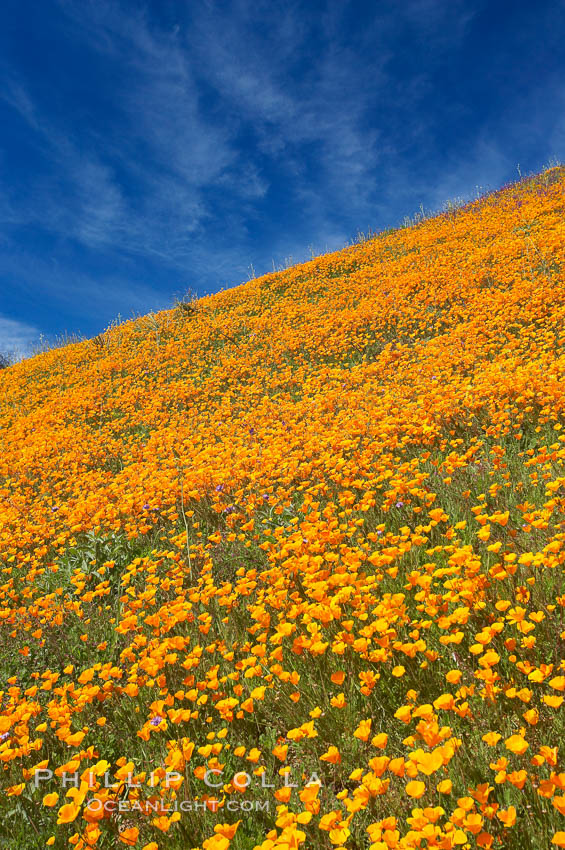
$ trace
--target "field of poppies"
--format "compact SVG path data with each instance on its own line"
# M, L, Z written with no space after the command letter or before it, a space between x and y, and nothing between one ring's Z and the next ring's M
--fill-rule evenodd
M45 848L169 850L341 850L565 847L565 584L565 169L556 167L450 212L166 312L115 325L95 340L55 349L0 371L0 847L7 850Z

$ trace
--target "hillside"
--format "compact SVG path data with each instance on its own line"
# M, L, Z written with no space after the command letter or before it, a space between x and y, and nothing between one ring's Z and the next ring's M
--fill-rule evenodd
M555 168L456 210L195 302L113 327L93 341L57 348L0 372L0 788L2 848L114 848L234 850L308 848L565 848L564 642L565 482L565 168Z

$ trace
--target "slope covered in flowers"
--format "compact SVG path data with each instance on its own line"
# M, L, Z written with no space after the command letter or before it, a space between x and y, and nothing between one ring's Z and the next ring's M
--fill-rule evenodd
M188 311L180 308L113 327L99 339L48 352L0 372L0 846L234 850L306 848L541 848L565 845L564 644L565 460L565 170L556 168L453 212L200 300Z

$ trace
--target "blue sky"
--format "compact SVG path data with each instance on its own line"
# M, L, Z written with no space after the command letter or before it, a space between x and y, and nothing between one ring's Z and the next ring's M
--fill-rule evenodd
M2 0L0 16L0 350L27 351L40 334L98 333L114 318L166 307L189 286L200 295L233 285L278 266L343 246L357 231L394 226L420 208L437 209L448 199L473 197L478 190L488 190L542 167L552 158L565 160L565 0L522 2L423 0L297 2L272 0L120 2L112 0Z

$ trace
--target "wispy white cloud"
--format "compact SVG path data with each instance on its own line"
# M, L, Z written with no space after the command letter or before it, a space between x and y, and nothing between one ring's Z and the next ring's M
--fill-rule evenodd
M90 246L112 241L119 237L125 211L120 189L113 178L111 168L103 164L96 152L82 153L70 130L53 123L34 102L21 81L13 76L7 78L1 97L16 111L33 132L34 145L44 151L49 170L37 178L23 197L14 193L5 206L11 211L3 220L17 224L36 224L68 238L73 237ZM0 190L7 199L8 189L0 185Z
M16 218L23 222L34 222L66 239L72 238L94 250L103 247L156 257L171 265L182 263L191 252L193 240L212 213L204 192L212 187L223 187L233 198L244 202L262 197L268 186L255 165L244 161L221 121L213 123L204 118L189 56L179 42L177 33L151 29L144 14L123 11L116 3L62 3L68 15L69 34L91 51L103 55L116 77L110 94L109 112L116 116L114 123L94 131L90 127L79 137L73 115L56 122L36 103L22 80L13 75L2 95L35 134L37 145L47 150L51 171L35 184L33 191L16 205Z
M523 95L530 121L522 121L516 99L496 123L474 120L472 98L463 103L452 89L442 103L437 78L465 41L486 0L471 5L462 0L382 0L355 25L360 2L327 3L318 14L295 0L202 0L198 3L133 4L115 0L52 0L58 35L84 57L85 74L67 100L26 75L26 67L3 67L5 82L0 98L27 133L26 139L39 165L23 187L14 185L0 157L0 272L27 294L36 286L53 304L73 306L77 330L112 309L127 314L157 307L163 293L189 285L203 292L248 278L251 265L259 274L291 257L297 261L341 246L358 231L394 225L420 206L437 209L448 198L471 195L477 186L495 188L515 169L513 135L532 149L545 142L557 156L565 141L564 124L550 113L563 106L563 85L555 78L551 106L546 108L539 85ZM21 233L38 232L36 258L26 256ZM453 122L465 135L462 144L448 125ZM408 52L415 45L416 61ZM84 90L84 104L76 98Z
M304 254L306 244L297 245L302 234L320 251L329 244L334 249L353 234L344 230L344 218L350 220L352 229L375 226L381 216L390 223L391 210L386 201L387 174L396 169L400 159L397 139L393 147L386 123L389 112L407 110L430 85L428 69L424 68L396 91L389 65L405 30L416 29L437 57L457 47L474 15L458 0L448 6L435 0L409 0L402 4L385 2L376 7L373 23L351 44L342 38L348 15L354 14L353 3L329 4L319 18L305 15L300 3L234 1L228 14L214 2L195 5L186 37L187 51L198 59L199 70L227 106L227 121L249 127L256 138L257 148L289 181L289 190L301 213L293 231L282 234L270 247L281 256L294 243L294 256ZM318 43L319 30L323 32L324 51L314 54L309 45ZM271 39L264 36L276 19L276 50ZM416 135L413 122L410 132Z
M228 108L228 118L234 125L245 124L256 135L258 151L279 161L274 163L297 180L296 192L302 194L302 183L312 183L330 194L348 192L353 203L364 199L375 183L375 167L379 159L378 133L362 126L368 102L386 79L383 70L388 54L385 50L372 63L370 79L364 79L355 50L339 45L335 32L330 33L329 47L322 57L309 55L308 42L312 35L312 19L307 26L300 8L291 5L237 2L227 17L212 4L207 4L195 16L187 35L188 52L198 57L200 71L221 95ZM277 22L276 51L271 40L262 35L274 18ZM314 162L307 161L309 147Z
M105 127L79 127L72 114L55 119L32 95L21 78L13 73L2 95L34 132L37 145L45 149L51 169L35 182L27 197L3 206L6 220L33 223L94 250L110 250L150 257L175 267L199 266L205 254L222 264L235 261L234 275L242 265L242 255L258 264L301 239L319 248L344 236L344 211L354 228L374 222L382 196L382 178L395 154L379 129L374 110L390 108L390 77L387 66L392 56L392 37L405 27L418 26L435 50L441 51L445 42L446 6L433 0L407 0L406 4L384 3L376 13L372 26L353 44L344 43L342 32L350 4L330 4L318 20L296 3L237 0L225 7L210 1L190 5L188 23L167 28L158 26L143 7L132 9L112 0L60 0L69 39L102 61L113 86L104 92L110 117ZM263 258L249 257L246 243L256 208L271 190L269 173L284 183L283 209L293 205L293 220L278 215L276 198L270 211L285 230L272 228ZM451 44L463 34L470 16L456 0L449 15ZM425 77L424 71L397 98L409 99ZM203 99L203 82L217 100L216 111ZM313 53L310 45L323 32L324 53ZM247 145L241 145L241 133L251 138ZM224 230L218 242L213 235Z
M157 286L152 286L149 276L142 277L137 268L131 267L129 277L122 268L119 272L104 271L97 274L76 268L71 275L67 266L54 258L46 256L34 256L21 250L0 252L0 278L4 283L4 293L12 291L26 307L33 325L41 326L41 290L48 293L50 307L60 318L60 331L87 333L90 327L102 329L119 314L124 318L129 318L135 313L144 313L170 306L172 297Z
M26 323L9 318L0 314L0 354L6 354L17 358L25 356L29 354L34 343L38 341L40 333L38 329Z

